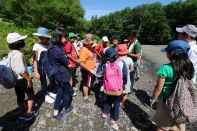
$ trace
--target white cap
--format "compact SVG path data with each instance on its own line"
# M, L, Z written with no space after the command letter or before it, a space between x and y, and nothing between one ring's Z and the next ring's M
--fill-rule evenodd
M177 27L176 30L177 32L182 33L186 33L186 34L195 38L197 35L197 30L196 26L189 24L186 25L181 28Z
M27 34L26 36L22 36L18 33L9 33L7 36L7 43L10 44L17 42L17 41L22 40L26 38L27 38Z
M107 36L103 36L102 39L104 42L108 42L109 41Z

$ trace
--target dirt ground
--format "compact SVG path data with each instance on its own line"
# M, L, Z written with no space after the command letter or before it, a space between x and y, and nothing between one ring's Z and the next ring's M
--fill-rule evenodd
M77 96L73 98L73 105L74 109L64 121L58 121L52 118L53 108L53 104L49 104L45 102L41 94L40 89L40 83L34 79L34 86L36 97L36 110L38 108L39 114L35 119L30 122L19 121L17 118L18 110L16 102L16 96L13 89L8 90L0 87L0 130L7 131L63 131L112 131L110 124L110 116L106 119L102 119L100 114L102 109L98 105L96 101L96 97L98 93L97 90L100 87L96 83L93 88L94 92L90 95L90 99L88 101L84 101L80 90L76 91ZM137 130L146 131L152 131L156 128L151 121L155 111L151 109L147 106L148 101L152 93L156 80L156 71L154 67L158 68L159 65L166 62L165 55L161 54L159 48L161 47L147 46L143 46L143 54L144 52L141 68L141 75L140 80L136 83L134 87L135 91L129 96L125 110L120 108L120 117L118 123L121 131L139 131ZM197 124L189 124L187 130L196 131L197 129ZM78 79L80 82L80 73L78 73Z

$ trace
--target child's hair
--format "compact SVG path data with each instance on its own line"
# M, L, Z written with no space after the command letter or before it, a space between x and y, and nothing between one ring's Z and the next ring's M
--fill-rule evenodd
M61 43L61 38L64 37L68 37L68 32L63 29L65 28L59 27L57 28L55 28L57 29L53 31L52 34L50 41L51 42L54 44L56 44L60 45Z
M115 56L109 60L111 62L109 63L113 63L119 58L117 54L116 56Z
M180 77L184 77L182 78L191 80L193 76L194 72L194 68L193 65L188 56L187 53L183 53L179 54L177 53L173 53L172 56L171 60L173 67L175 71L179 78Z
M24 40L21 40L17 41L13 43L9 44L9 48L12 50L19 50L25 46L25 44Z

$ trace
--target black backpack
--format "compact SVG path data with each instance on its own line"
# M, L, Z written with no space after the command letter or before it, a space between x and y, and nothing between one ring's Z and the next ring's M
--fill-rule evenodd
M54 57L52 54L51 49L46 50L48 51L43 51L41 52L39 64L44 68L44 70L48 77L51 77L56 75L58 71L58 67Z

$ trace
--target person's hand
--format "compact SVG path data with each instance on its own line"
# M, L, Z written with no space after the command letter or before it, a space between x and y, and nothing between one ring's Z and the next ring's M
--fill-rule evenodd
M71 64L70 64L68 65L66 66L70 68L71 68Z
M95 71L92 69L90 69L90 73L94 75L95 75Z
M27 82L28 85L26 85L30 88L34 87L33 86L32 78L30 77L28 81Z
M40 75L37 71L35 74L37 80L40 80Z
M153 106L156 102L156 100L151 98L150 99L150 107L153 108L155 108Z

